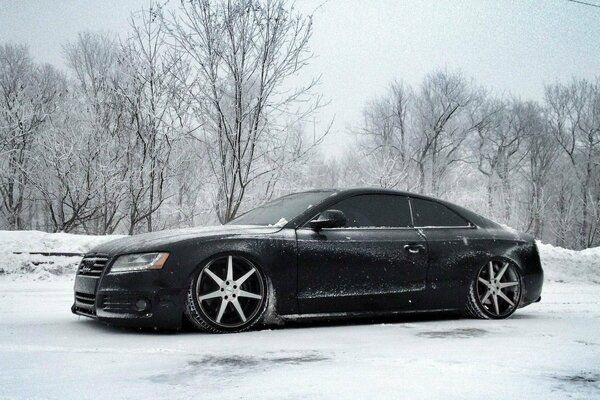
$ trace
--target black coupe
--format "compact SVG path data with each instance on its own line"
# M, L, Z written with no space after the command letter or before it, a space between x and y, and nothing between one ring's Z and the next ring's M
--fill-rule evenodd
M112 324L144 327L179 328L186 316L198 329L219 333L244 331L255 324L303 318L327 318L432 311L460 311L473 318L496 319L509 317L516 309L540 300L543 273L535 241L531 236L508 229L459 206L429 197L398 191L375 189L309 191L288 195L246 213L224 226L159 232L118 239L96 247L83 258L76 276L73 312Z

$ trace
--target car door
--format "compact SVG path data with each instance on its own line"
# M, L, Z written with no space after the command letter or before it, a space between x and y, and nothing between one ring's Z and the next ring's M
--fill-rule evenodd
M328 208L342 211L347 219L347 226L316 231L308 227L297 228L298 268L298 297L300 313L330 313L341 312L386 311L414 308L415 293L424 290L427 276L427 243L413 226L407 196L387 194L365 194L347 198Z
M465 273L473 259L474 250L481 247L478 231L475 225L442 203L429 199L410 197L410 201L414 225L423 235L427 241L429 258L428 281L432 291L427 295L428 308L452 308L461 307L464 302L464 297L455 295L463 288L469 285L472 278Z

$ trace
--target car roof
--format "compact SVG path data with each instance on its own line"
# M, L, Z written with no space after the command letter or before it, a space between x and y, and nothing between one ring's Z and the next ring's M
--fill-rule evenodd
M411 192L397 190L384 188L361 187L359 188L342 188L334 189L337 193L344 194L392 194L410 196L416 197L420 197L437 200L435 198Z
M301 193L320 192L328 192L335 193L340 195L349 196L363 194L391 194L408 196L443 202L443 203L447 203L446 201L441 199L426 195L411 192L392 189L373 187L359 187L355 188L331 188L315 189L301 192Z

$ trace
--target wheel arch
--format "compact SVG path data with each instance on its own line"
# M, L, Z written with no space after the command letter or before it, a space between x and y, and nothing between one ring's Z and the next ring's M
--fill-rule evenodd
M492 250L478 252L477 262L474 265L472 264L466 280L467 285L465 288L468 296L472 281L476 280L480 271L488 261L495 261L508 262L515 267L518 273L521 286L521 290L518 308L522 307L529 303L528 298L528 289L529 283L527 279L529 254L530 244L519 241L503 241L502 245L498 245Z
M196 261L187 273L184 279L184 283L185 285L189 284L192 279L194 279L196 274L209 263L220 258L227 256L232 255L244 258L253 263L255 267L259 269L264 275L266 279L270 279L261 262L261 258L251 251L250 250L232 246L231 249L221 249L217 252L209 254L204 254L200 261Z
M496 243L492 247L487 240L476 243L469 251L460 251L451 255L452 262L446 265L445 270L434 271L428 283L435 289L446 287L449 293L458 291L461 297L468 295L472 281L476 279L481 267L485 265L489 260L502 260L507 261L516 267L521 276L525 275L525 269L524 259L519 251L517 250L518 244L513 242Z
M182 294L182 299L185 299L185 293L189 283L195 273L207 263L216 258L228 254L235 254L246 258L258 267L262 273L275 294L271 298L277 305L278 312L285 314L292 314L297 312L297 273L296 240L295 229L284 229L273 235L246 235L233 237L191 240L179 244L173 251L173 261L162 273L162 282L166 285L178 288Z
M487 261L478 265L474 266L471 272L471 278L474 278L482 267L486 264L486 262L491 260L496 261L503 261L508 262L512 264L517 268L520 275L523 276L523 268L520 261L517 257L512 256L509 254L498 254L489 253L487 256Z

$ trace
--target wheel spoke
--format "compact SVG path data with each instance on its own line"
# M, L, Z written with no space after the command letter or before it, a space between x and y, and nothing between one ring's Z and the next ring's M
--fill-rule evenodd
M490 286L490 282L489 282L486 280L480 277L479 276L478 280L485 285L487 286L485 287L489 287Z
M244 297L256 299L261 299L262 297L261 295L252 293L242 290L240 290L238 296L240 297Z
M231 302L239 315L243 323L244 322L246 321L246 318L239 302L237 299L236 299Z
M493 299L494 305L496 312L497 315L501 314L500 313L498 301L498 296L495 294L494 293L492 297Z
M233 281L233 263L232 256L229 256L228 258L227 273L226 280L229 281Z
M498 272L497 279L499 280L501 279L503 275L506 271L508 268L509 264L505 262L503 265L503 267L499 273Z
M218 290L201 296L198 298L200 302L201 301L208 299L219 297L222 295L220 290Z
M255 272L255 268L253 268L236 281L237 285L240 286Z
M488 289L488 290L484 296L481 300L481 302L482 304L486 302L491 294L492 293L491 290Z
M514 302L507 297L502 291L498 291L498 295L508 303L509 303L511 307L514 307Z
M499 285L501 289L518 285L519 283L515 281L516 282L503 282L499 283Z
M223 284L223 280L221 279L215 274L208 268L208 267L204 269L204 272L214 280L218 285L222 285Z
M220 323L223 315L227 307L228 303L228 301L226 300L222 300L218 314L216 320L217 323Z
M491 260L489 263L489 280L491 283L494 279L493 263Z

